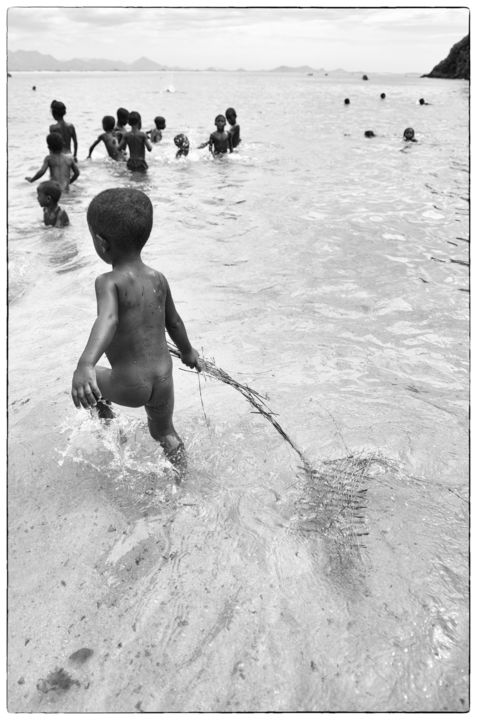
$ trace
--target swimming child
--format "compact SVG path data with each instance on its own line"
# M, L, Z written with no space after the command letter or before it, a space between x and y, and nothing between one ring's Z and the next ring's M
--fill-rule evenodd
M345 98L344 100L344 104L347 105L351 104L350 103L350 102L349 98Z
M61 135L63 142L63 151L66 153L71 153L71 142L73 142L73 157L75 162L77 162L78 143L75 128L73 124L65 122L64 117L66 113L66 107L63 102L59 101L53 100L50 107L54 119L57 120L55 124L50 125L49 130L50 133L56 132Z
M226 110L225 115L226 119L230 126L229 133L230 137L231 147L234 148L238 146L241 142L240 133L240 126L236 122L237 114L234 108L231 107Z
M417 142L417 140L415 137L415 132L413 128L409 127L404 130L403 135L404 140L410 142Z
M129 157L127 163L128 170L145 172L148 167L145 157L145 147L151 152L152 146L146 134L140 130L141 126L141 117L138 112L132 111L129 115L129 123L131 127L131 131L124 133L118 149L121 150L127 146L129 150Z
M419 103L421 106L426 105L430 105L430 103L426 102L424 98L420 98L419 101Z
M125 108L121 107L117 109L117 121L113 131L119 143L120 143L123 136L127 131L126 125L128 124L129 116L129 111Z
M368 130L364 131L364 136L369 138L370 137L374 137L376 136L373 130Z
M65 210L57 204L62 194L60 184L53 180L49 180L39 184L37 191L38 202L43 209L43 216L44 224L48 226L59 227L64 227L69 225L69 219Z
M386 97L386 95L384 92L380 94L380 98L383 99L387 98Z
M208 146L210 151L215 155L220 155L225 153L228 151L232 152L233 151L230 140L230 136L228 132L224 130L226 122L225 116L220 114L216 116L214 123L216 126L217 130L210 135L209 140L198 146L198 150Z
M175 157L178 158L182 156L187 156L189 152L190 146L187 136L181 133L174 137L174 141L175 145L179 148L177 152Z
M116 160L122 159L124 157L118 148L118 141L116 135L114 134L115 120L113 116L104 116L102 120L102 124L104 132L98 136L97 140L90 146L87 158L90 160L93 149L101 142L103 142L110 157Z
M166 127L166 123L165 119L161 116L154 117L155 128L146 132L147 135L149 135L151 142L156 143L162 140L162 132Z
M110 406L111 402L130 407L144 407L147 415L150 435L161 444L168 459L180 468L186 466L184 445L173 425L174 394L171 357L166 342L166 330L180 352L182 362L189 367L200 370L198 353L190 344L184 324L175 307L168 281L161 273L145 265L141 258L141 251L151 233L153 218L153 204L143 192L132 188L116 188L102 191L91 202L87 211L87 221L96 252L103 261L112 266L112 270L97 277L95 284L97 303L97 318L73 376L71 397L77 408L96 408L99 416L105 419L115 417ZM96 364L104 353L108 357L111 369Z
M31 183L43 176L48 168L50 171L50 179L58 182L62 192L69 192L69 185L77 179L80 173L75 161L71 155L63 153L63 141L59 133L52 132L46 138L47 145L50 152L45 158L41 167L33 177L24 178Z

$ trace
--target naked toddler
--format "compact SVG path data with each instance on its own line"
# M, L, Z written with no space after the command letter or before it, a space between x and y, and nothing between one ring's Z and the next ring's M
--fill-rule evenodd
M167 457L178 466L185 466L184 446L173 425L174 395L171 358L166 341L166 330L180 352L182 362L189 367L200 370L198 353L190 344L183 322L176 309L167 280L161 273L145 265L141 258L141 251L151 233L153 214L152 201L141 191L130 188L117 188L103 191L92 200L87 211L87 221L96 252L103 261L112 266L112 270L97 277L95 285L97 301L97 318L73 376L72 397L76 407L92 408L96 406L100 417L113 417L107 401L130 407L145 406L150 433L162 446ZM96 365L104 352L112 369Z

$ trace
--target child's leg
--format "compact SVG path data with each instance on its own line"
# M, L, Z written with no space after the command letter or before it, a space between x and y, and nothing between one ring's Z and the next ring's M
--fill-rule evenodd
M184 467L186 463L184 444L176 432L172 420L174 404L174 394L172 374L160 379L156 380L150 400L145 405L150 433L153 438L160 442L168 459L174 464L179 467Z

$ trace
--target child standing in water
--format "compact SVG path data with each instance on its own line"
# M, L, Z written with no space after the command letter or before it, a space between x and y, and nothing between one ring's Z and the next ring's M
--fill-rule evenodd
M151 142L154 143L160 142L162 139L162 132L166 127L166 123L165 118L161 116L154 117L155 128L147 132L146 134L149 135Z
M179 350L182 362L189 367L200 370L198 353L190 344L183 322L176 309L167 280L161 273L145 265L141 258L141 251L149 236L152 228L153 209L149 198L141 191L130 188L118 188L103 191L92 200L87 212L87 221L96 252L103 261L112 266L112 270L97 277L95 285L97 301L97 318L73 376L72 399L77 408L96 408L100 417L107 418L115 417L109 406L111 401L129 407L145 407L151 436L160 442L168 459L179 467L185 467L185 453L183 443L172 423L174 400L171 356L167 347L165 329ZM96 365L104 352L112 369Z
M58 182L51 180L40 183L37 189L38 202L43 209L43 218L45 226L62 227L69 225L69 219L65 210L58 205L59 200L61 196L61 188Z
M229 132L230 138L231 147L234 148L238 146L241 141L240 134L240 126L236 122L237 115L235 109L230 107L226 110L225 115L226 119L230 126Z
M208 146L210 151L214 155L220 155L225 153L228 151L233 152L230 140L230 136L228 132L224 130L226 122L224 115L217 115L214 122L216 126L217 130L210 135L209 140L198 146L198 150Z
M129 111L125 108L121 107L117 109L117 122L113 130L113 132L117 139L118 143L120 143L123 136L127 131L126 125L128 124L129 116Z
M49 168L50 171L50 179L58 182L62 192L69 192L69 185L77 179L80 173L78 168L72 156L63 153L63 141L61 137L58 133L53 132L48 135L46 139L47 145L50 152L45 158L41 167L33 177L24 178L31 183L42 177Z
M73 157L76 163L77 161L77 157L78 145L75 128L73 124L65 122L64 117L66 113L66 107L63 102L53 100L50 107L53 117L56 121L56 123L49 126L49 133L57 132L62 137L63 143L63 151L66 153L71 153L71 142L73 142Z
M128 169L135 171L145 172L148 167L145 157L145 147L148 151L152 151L152 146L146 134L141 131L141 117L138 112L134 111L129 114L129 123L131 127L131 131L125 133L119 145L120 151L126 147L129 149L129 158L127 162Z
M90 160L93 149L101 142L103 142L110 157L116 160L122 159L124 157L118 148L118 141L113 132L115 125L115 121L113 116L104 116L102 120L102 124L104 132L98 136L97 140L90 146L87 158Z

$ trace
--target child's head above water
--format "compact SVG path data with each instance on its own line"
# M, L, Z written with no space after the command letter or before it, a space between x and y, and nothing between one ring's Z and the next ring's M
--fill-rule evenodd
M61 187L59 183L52 180L41 182L37 189L38 201L41 207L46 207L52 204L57 204L61 197Z
M116 113L117 117L117 120L118 124L123 126L127 124L129 116L129 111L125 108L121 107L119 108L118 108Z
M104 116L102 120L102 126L105 132L109 132L113 130L115 126L115 120L113 116Z
M154 121L155 125L158 130L162 130L166 128L166 122L165 118L161 116L154 117Z
M408 141L415 141L415 132L413 128L409 127L404 130L403 135L404 139Z
M63 118L66 113L66 107L64 103L60 101L53 100L50 107L54 119L59 120L63 119Z
M226 122L225 116L221 114L220 114L218 115L217 115L214 121L214 123L218 129L220 128L224 129Z
M63 149L63 141L62 136L58 133L53 132L47 135L46 140L48 148L51 152L56 153L60 153Z
M140 128L141 126L141 118L140 114L136 111L133 111L129 113L128 123L132 126L130 127L136 127Z
M225 113L225 117L229 124L233 125L237 122L236 121L237 114L234 108L231 107L227 108L227 109Z
M142 191L132 188L112 188L99 193L91 202L87 211L87 221L98 255L106 262L111 263L111 253L120 256L140 253L151 232L153 219L153 209L151 201Z

